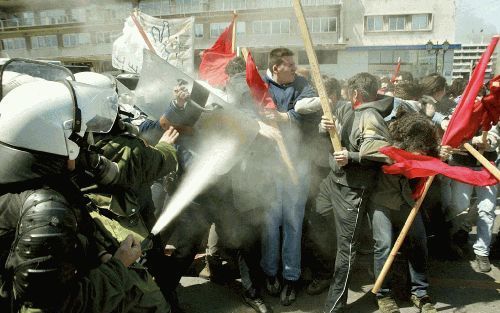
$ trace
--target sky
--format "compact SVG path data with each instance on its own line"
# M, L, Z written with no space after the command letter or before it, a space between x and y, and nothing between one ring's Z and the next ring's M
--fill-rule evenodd
M486 43L488 39L491 35L500 33L500 0L456 0L457 9L456 12L456 41L461 43L480 42L482 37ZM483 33L479 32L483 29Z

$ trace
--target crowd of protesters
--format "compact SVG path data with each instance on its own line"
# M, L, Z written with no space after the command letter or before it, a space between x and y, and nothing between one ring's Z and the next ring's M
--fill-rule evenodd
M380 167L392 161L378 150L384 146L396 146L409 152L440 158L452 165L466 166L476 169L481 168L466 151L439 146L440 139L448 125L450 117L467 83L459 78L448 87L444 77L435 72L417 80L409 72L401 72L394 80L360 72L345 82L324 75L323 79L335 120L331 121L323 115L320 101L307 69L297 69L292 51L280 47L270 53L268 67L263 75L277 110L257 109L245 81L245 62L240 56L230 62L226 70L230 78L226 88L241 110L250 110L257 120L278 128L288 150L299 181L294 182L271 137L262 131L256 140L258 146L266 146L264 150L255 148L251 159L243 159L241 166L248 170L235 169L220 179L214 188L200 196L196 202L207 211L187 210L175 223L174 235L167 242L177 248L171 256L178 267L171 288L175 287L192 262L204 236L209 235L210 251L220 251L206 255L209 275L216 281L221 275L221 250L234 251L225 255L235 256L241 271L245 302L259 312L272 312L261 296L263 290L273 296L279 296L281 304L287 306L296 300L303 267L310 267L313 277L306 289L309 294L318 294L329 289L323 312L344 312L347 302L347 292L355 256L361 244L363 252L374 252L374 276L379 274L397 235L415 201L411 194L417 183L402 176L384 174ZM440 195L441 201L426 204L414 222L407 239L412 301L423 312L437 312L427 291L429 285L427 277L428 236L433 235L441 241L440 257L453 258L464 257L471 220L464 218L472 207L471 194L476 191L478 214L478 237L473 247L479 272L488 272L491 267L488 257L496 205L496 186L475 187L441 176L431 189ZM480 134L473 138L472 144L482 149L489 160L496 160L498 132L495 126L485 137ZM400 312L391 292L389 275L376 297L381 312ZM343 150L332 152L328 132L331 128L338 130ZM185 230L195 228L199 235L189 236ZM192 226L202 219L205 227ZM190 253L183 253L187 239ZM239 200L243 193L248 201ZM182 235L175 235L180 228Z
M454 166L464 166L478 171L481 167L466 150L440 146L441 137L448 127L451 114L468 82L458 78L448 87L444 77L436 73L415 80L411 73L402 72L393 79L360 72L346 81L323 76L333 120L323 113L321 100L307 70L298 71L293 52L285 47L270 51L269 65L262 77L277 109L263 109L255 102L245 78L245 60L238 56L225 67L230 79L224 88L229 100L255 131L254 138L236 164L199 195L155 240L146 262L148 279L154 285L155 297L163 311L166 299L172 312L182 312L176 292L181 277L187 274L196 256L208 245L207 262L210 280L223 280L222 258L236 263L242 280L244 301L259 313L273 312L262 296L263 292L279 297L281 305L289 306L296 300L303 276L303 268L308 267L312 274L305 290L311 295L329 291L322 312L346 312L349 285L357 252L373 253L373 272L376 278L381 272L396 237L416 201L414 194L418 181L401 175L384 174L381 167L393 162L381 149L394 147L410 153L438 158ZM96 146L103 156L88 155L78 163L93 169L95 177L100 177L102 165L115 164L101 179L118 176L105 182L97 181L99 192L86 191L86 195L98 208L90 216L114 232L102 240L110 245L125 239L128 246L118 246L114 249L127 255L125 267L134 267L138 243L125 235L127 230L117 231L119 224L128 230L141 225L138 235L147 236L153 224L198 156L191 148L200 131L197 124L204 114L193 104L186 84L181 83L173 89L174 100L166 104L165 112L159 120L150 120L141 115L140 122L117 119L108 134L95 136ZM477 209L477 238L473 245L478 272L491 271L489 259L496 205L497 185L483 187L471 186L440 175L431 188L439 195L439 201L425 204L413 223L405 243L411 284L411 301L422 312L437 313L428 291L427 259L432 247L428 239L431 234L440 239L440 257L457 258L464 257L471 225L470 213L475 201ZM499 135L497 125L485 134L478 134L470 141L490 161L496 161ZM393 296L389 274L375 296L381 313L395 313L400 311ZM333 152L330 135L337 131L342 148ZM106 245L100 255L102 263L124 257L111 256ZM29 303L13 294L16 305L31 307Z

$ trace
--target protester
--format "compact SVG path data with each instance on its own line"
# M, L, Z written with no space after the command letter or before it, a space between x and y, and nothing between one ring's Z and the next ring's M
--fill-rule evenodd
M474 253L476 258L477 267L480 272L489 272L491 268L489 257L493 226L496 215L495 211L497 198L497 185L484 187L474 186L453 180L451 182L451 202L449 215L453 217L451 221L452 227L452 236L456 241L461 237L469 238L467 235L470 229L464 219L471 207L472 199L472 193L476 192L478 213L477 222L477 238L473 246ZM484 151L484 157L490 161L495 161L497 157L497 149L499 145L499 130L497 125L487 132L485 140L480 132L469 142L477 149ZM464 150L457 153L453 153L449 161L449 165L464 166L469 167L475 170L479 170L482 168L471 154Z
M299 178L298 182L292 182L283 162L279 163L273 172L277 191L273 204L266 216L263 234L262 255L261 265L267 277L267 289L270 294L276 296L281 292L280 299L282 305L289 306L296 298L297 286L301 271L301 244L302 226L309 185L309 160L303 157L303 151L300 146L302 135L311 124L307 117L296 112L294 108L300 101L307 101L316 96L315 91L305 78L296 75L296 67L292 51L286 48L276 48L269 53L269 64L265 79L269 86L269 92L274 102L277 106L277 110L271 109L267 111L267 117L280 125L284 140ZM283 288L278 276L280 253L282 260L282 268Z
M317 201L318 211L325 210L333 210L335 227L337 234L337 253L333 277L323 311L328 313L337 312L344 312L347 302L347 292L353 264L358 246L358 240L361 230L359 221L365 212L369 195L375 184L376 177L380 170L380 165L387 162L387 157L378 152L379 148L388 145L389 135L384 119L393 109L393 97L377 97L378 83L377 78L367 73L359 73L348 80L348 93L351 103L347 102L337 106L334 114L340 127L339 132L342 145L346 149L339 151L335 151L330 157L331 172L321 184ZM324 129L331 129L334 125L333 121L323 117L321 124Z
M419 179L409 181L405 176L379 173L377 184L370 198L370 211L372 215L374 245L374 271L375 277L379 276L392 248L393 239L395 235L393 228L401 229L407 217L415 202L412 196L412 191ZM400 109L395 119L389 126L390 139L392 146L414 153L434 156L438 156L438 139L435 128L431 125L430 121L417 112L410 112ZM428 285L427 272L427 237L421 213L420 211L414 221L407 236L409 269L411 281L412 302L419 308L420 312L431 313L437 312L433 306L427 293ZM391 292L391 275L387 275L380 290L376 293L380 313L396 313L400 312Z
M308 294L313 295L319 294L329 288L334 266L336 249L335 240L335 229L331 226L334 225L332 210L322 211L316 211L315 200L319 190L319 185L328 174L329 170L328 156L331 143L328 137L316 135L309 138L311 150L311 183L304 221L304 245L303 254L305 266L310 268L312 276L312 280L308 285L306 290ZM332 108L336 107L341 98L341 89L340 84L336 78L324 78L324 84L329 102ZM312 101L309 103L299 104L295 106L296 111L301 114L309 114L315 112L323 112L319 101Z

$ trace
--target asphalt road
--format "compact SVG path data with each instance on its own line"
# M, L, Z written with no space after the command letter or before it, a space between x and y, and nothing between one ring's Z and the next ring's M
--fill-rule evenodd
M475 270L474 254L469 249L465 259L457 261L445 261L433 259L429 259L430 294L436 303L437 311L444 313L493 313L500 312L500 254L491 259L493 270L488 273L480 273ZM204 279L196 277L183 277L178 291L181 305L187 313L251 313L256 312L242 302L241 293L241 285L237 279L225 284L216 284ZM372 255L361 255L356 264L348 298L350 313L365 313L378 312L374 297L370 291L373 285L374 279L371 269L371 263ZM311 312L321 312L327 292L325 292L317 296L309 296L303 288L298 295L297 301L290 306L285 307L280 304L278 299L264 294L264 298L272 307L275 312L288 312L292 313ZM400 281L401 285L396 288L397 300L403 313L419 312L405 297L409 296L405 290L404 281ZM500 217L498 215L495 229L498 229ZM474 240L473 234L469 241L469 248Z

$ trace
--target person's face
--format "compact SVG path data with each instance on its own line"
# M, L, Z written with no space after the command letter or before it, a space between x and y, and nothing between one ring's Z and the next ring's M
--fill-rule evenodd
M277 65L273 66L273 74L274 74L276 79L275 79L277 83L282 84L287 84L293 82L295 79L295 73L297 68L292 56L287 56L282 58L283 62L279 65Z

